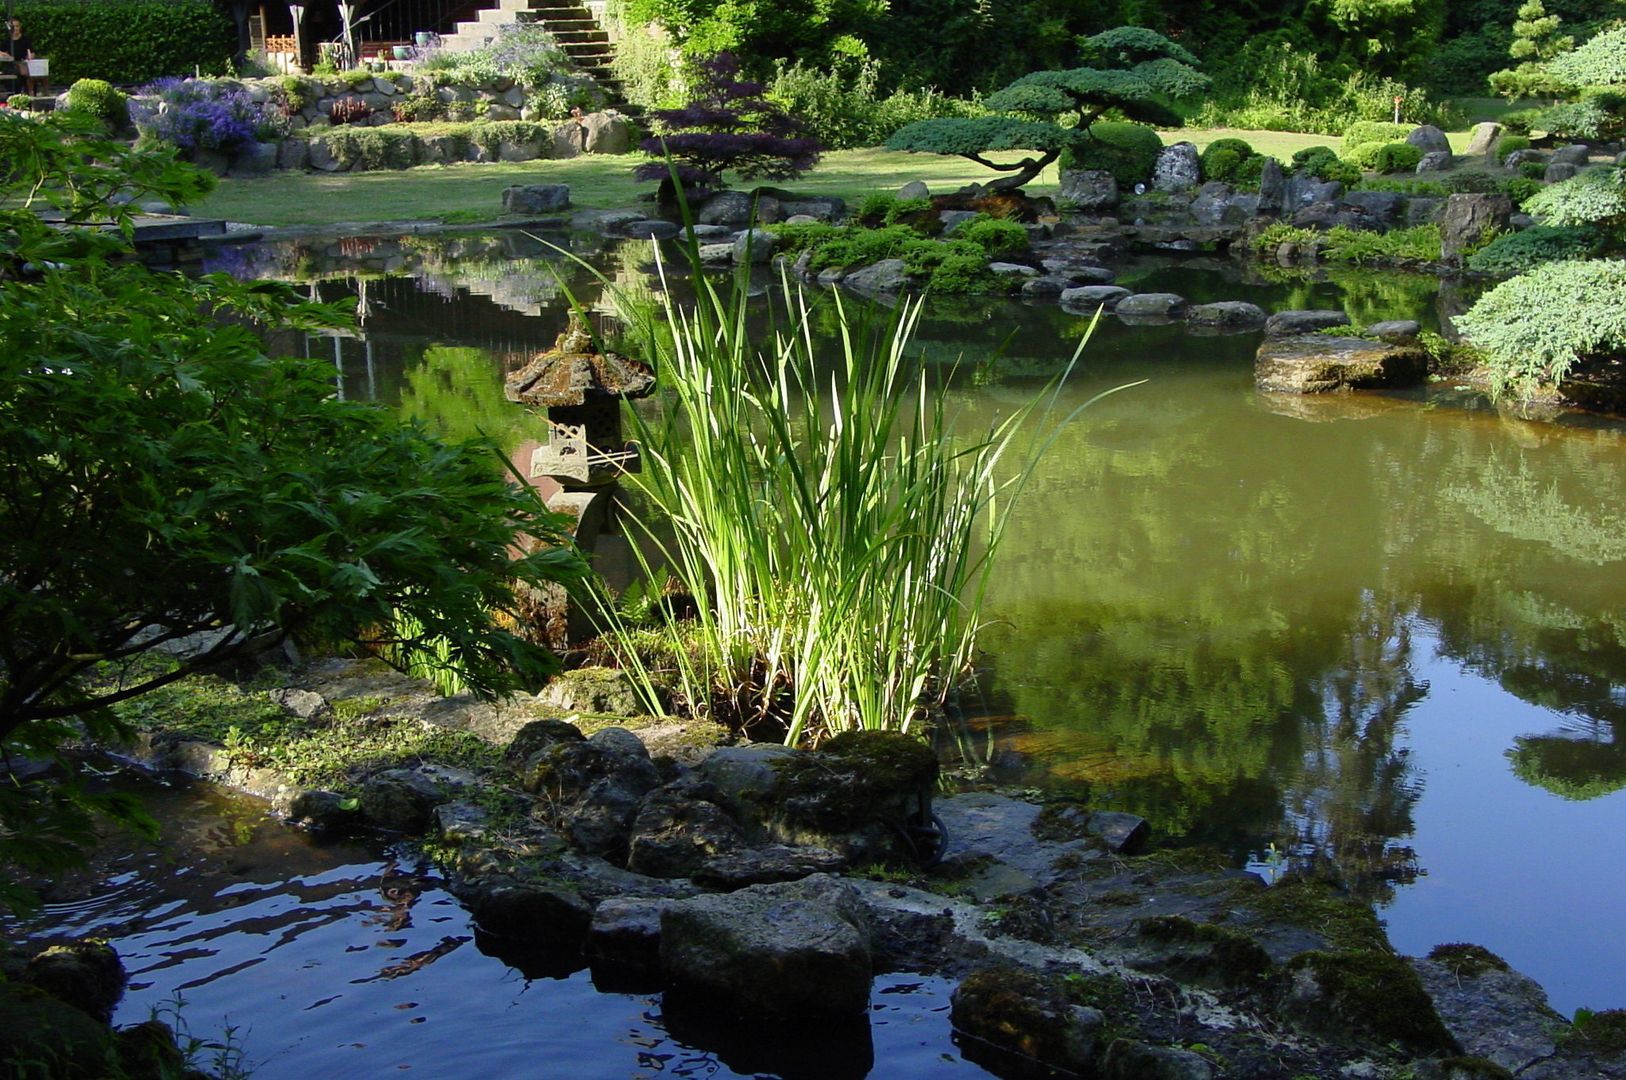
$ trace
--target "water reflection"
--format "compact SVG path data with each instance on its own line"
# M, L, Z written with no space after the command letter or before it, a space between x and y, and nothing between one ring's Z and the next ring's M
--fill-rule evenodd
M1451 936L1482 940L1572 995L1559 1006L1626 1002L1606 969L1626 969L1626 944L1604 959L1587 939L1520 919L1516 941L1496 937L1525 894L1578 908L1610 903L1626 806L1626 744L1616 737L1626 701L1626 440L1609 422L1531 423L1447 387L1390 396L1283 397L1256 393L1250 375L1255 336L1193 338L1179 326L1130 329L1108 318L1097 329L1063 407L1124 381L1151 381L1101 402L1056 441L1017 509L991 595L988 676L967 746L1012 782L1067 789L1149 818L1164 841L1217 843L1243 859L1269 849L1331 869L1389 909L1396 937L1439 925L1410 912L1429 903L1454 910ZM501 376L560 331L566 290L602 314L610 306L595 275L529 237L497 234L245 254L243 271L303 281L326 298L366 292L367 320L356 338L291 342L295 350L332 350L342 391L388 402L452 434L492 433L515 448L539 435L532 422L501 400ZM985 299L930 306L916 344L960 385L955 401L969 426L981 426L1064 366L1090 320L1056 307ZM1248 299L1267 308L1342 307L1358 322L1410 316L1433 328L1472 296L1423 277L1343 271L1319 274L1198 259L1129 264L1120 276L1131 288L1180 292L1193 300ZM1541 831L1591 839L1560 875L1464 825L1516 804ZM648 297L650 246L558 237L607 277ZM1483 856L1497 885L1489 896L1464 892L1465 866ZM1556 974L1562 966L1594 973L1578 982Z

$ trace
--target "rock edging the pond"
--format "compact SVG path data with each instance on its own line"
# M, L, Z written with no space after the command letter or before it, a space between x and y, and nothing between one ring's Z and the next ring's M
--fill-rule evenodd
M937 762L896 736L805 752L757 744L710 749L655 723L595 716L588 732L562 718L614 700L614 673L573 673L540 703L495 707L434 700L418 686L370 667L322 664L278 694L288 713L320 717L354 681L382 713L481 735L504 747L504 763L477 774L430 764L353 776L360 797L297 791L267 771L244 771L184 740L147 740L176 762L275 793L285 805L327 803L314 820L331 828L366 816L429 831L426 841L498 955L558 973L587 966L725 1015L832 1019L861 1017L872 977L888 971L933 972L961 979L951 1016L964 1054L1007 1076L1041 1065L1053 1075L1088 1077L1251 1077L1455 1076L1626 1077L1621 1052L1571 1034L1535 987L1493 957L1468 973L1455 952L1410 962L1393 954L1371 909L1324 883L1301 879L1271 887L1198 851L1137 856L1145 822L1063 802L1042 806L990 791L935 798L926 834L951 837L940 868L909 868L919 842L906 828ZM883 803L888 826L868 812Z

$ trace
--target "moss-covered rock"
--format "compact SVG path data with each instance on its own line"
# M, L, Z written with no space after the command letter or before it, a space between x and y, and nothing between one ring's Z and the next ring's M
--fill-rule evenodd
M103 1024L109 1023L127 983L127 974L115 950L105 942L86 940L50 946L29 960L23 974L23 981L67 1004L72 1005Z
M1505 960L1484 947L1469 943L1448 943L1435 946L1427 955L1427 959L1442 964L1458 977L1473 977L1489 971L1507 972L1511 969Z
M1281 1012L1302 1029L1335 1041L1358 1044L1375 1039L1381 1042L1395 1042L1417 1052L1456 1051L1460 1049L1444 1026L1415 972L1403 959L1386 950L1308 952L1292 959L1286 967L1292 978Z
M940 771L935 752L916 736L892 732L857 731L838 735L813 752L785 758L776 765L781 782L778 811L792 822L823 831L840 832L861 828L883 816L908 817L921 793L929 795Z
M998 1055L1012 1055L1074 1074L1089 1075L1099 1051L1099 1036L1105 1019L1099 1010L1071 1003L1059 982L1022 969L988 968L969 973L952 995L951 1021L958 1035L975 1040ZM966 1046L967 1057L1001 1069L980 1047Z
M1243 988L1256 987L1267 978L1273 967L1270 957L1258 943L1239 931L1211 924L1197 923L1179 916L1161 916L1138 920L1134 925L1137 946L1127 956L1133 967L1163 974L1182 982L1209 986Z
M116 1058L108 1028L77 1007L71 1006L36 988L0 983L0 1075L23 1077L47 1077L53 1080L101 1080L109 1075Z

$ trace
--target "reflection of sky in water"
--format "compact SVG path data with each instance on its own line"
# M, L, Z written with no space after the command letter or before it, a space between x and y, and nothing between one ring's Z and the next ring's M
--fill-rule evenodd
M1398 945L1415 952L1447 940L1479 941L1544 980L1558 1007L1626 1005L1625 957L1585 924L1618 906L1626 753L1541 738L1591 725L1608 747L1626 678L1626 442L1607 421L1564 427L1505 419L1445 387L1398 397L1262 398L1251 385L1255 336L1191 337L1179 327L1129 329L1107 317L1086 350L1069 402L1124 381L1150 381L1097 405L1053 446L1017 512L992 592L991 680L985 712L1015 718L978 735L975 748L1022 782L1089 788L1090 798L1147 815L1168 836L1227 847L1241 862L1273 842L1290 862L1325 857L1383 903ZM321 279L324 298L367 292L365 336L294 344L335 363L337 385L349 396L378 398L458 435L485 429L516 445L539 433L501 401L500 372L553 341L564 315L546 294L525 295L548 261L532 240L501 236L247 250L234 256L253 272ZM973 425L1021 400L1069 357L1088 320L1053 307L982 300L931 306L917 344L944 366L1002 356L956 402ZM1195 301L1249 299L1267 308L1342 306L1358 321L1411 316L1430 326L1467 300L1425 277L1349 272L1330 283L1206 258L1125 266L1121 280L1139 291L1178 291ZM575 242L607 276L631 285L649 258L645 244L598 252ZM576 268L571 287L602 310L597 284Z

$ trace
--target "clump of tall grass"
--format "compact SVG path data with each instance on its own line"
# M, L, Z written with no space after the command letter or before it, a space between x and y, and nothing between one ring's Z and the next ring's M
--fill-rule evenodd
M923 356L908 347L922 310L919 301L905 302L883 322L860 314L832 293L834 344L824 356L814 332L818 312L789 284L786 320L765 332L749 322L743 278L728 286L695 273L693 305L680 306L665 289L658 311L636 313L629 337L655 364L661 390L655 408L632 413L643 452L643 472L627 477L650 509L634 525L657 554L645 559L645 575L671 574L672 589L692 599L683 616L639 627L607 610L605 644L656 710L664 692L680 710L799 744L853 729L911 730L968 672L981 623L982 602L1013 500L1057 426L1055 384L987 429L969 436L954 430L943 382L927 379ZM1024 426L1040 428L1019 455L1012 446Z

